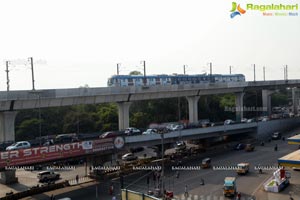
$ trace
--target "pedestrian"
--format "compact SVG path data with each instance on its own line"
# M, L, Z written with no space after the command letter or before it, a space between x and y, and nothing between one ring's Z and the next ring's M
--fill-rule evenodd
M179 171L176 171L176 178L179 178L180 174Z
M187 185L185 185L184 194L185 198L186 197L190 196L188 194L188 190Z
M80 176L76 175L76 181L77 185L79 182L79 177Z
M202 185L206 184L204 183L204 179L201 178L201 185Z
M277 143L274 148L274 151L277 151L278 149Z
M113 184L111 184L109 188L109 194L112 195L113 195L114 189Z

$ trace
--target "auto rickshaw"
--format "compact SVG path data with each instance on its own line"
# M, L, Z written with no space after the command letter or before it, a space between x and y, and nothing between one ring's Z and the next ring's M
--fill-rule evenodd
M206 158L204 159L203 159L201 164L201 168L210 168L211 166L211 158Z

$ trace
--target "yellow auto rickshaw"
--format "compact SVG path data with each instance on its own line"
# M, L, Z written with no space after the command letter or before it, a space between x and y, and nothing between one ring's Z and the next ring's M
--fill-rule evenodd
M201 168L210 168L211 166L211 158L206 158L204 159L203 159L201 164Z

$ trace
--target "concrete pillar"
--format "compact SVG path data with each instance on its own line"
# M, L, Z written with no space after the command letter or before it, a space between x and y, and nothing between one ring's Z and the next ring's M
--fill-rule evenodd
M186 97L188 101L189 111L189 123L194 123L198 122L198 101L200 97L201 96L189 96L191 97Z
M240 122L243 117L243 98L245 93L244 92L240 92L235 94L235 98L236 114L236 121L239 122Z
M270 116L272 112L271 101L271 94L275 92L275 91L266 90L262 90L262 104L264 109L267 108L267 110L263 112L265 114L263 115L267 115Z
M298 89L294 87L293 89L292 87L292 102L293 106L292 107L292 111L295 115L298 114L298 105L299 101L297 101L296 94L296 90Z
M18 178L16 176L16 170L8 170L6 171L1 171L0 174L0 183L3 184L11 184L16 183L18 182Z
M0 112L0 142L7 141L15 141L15 120L17 113L17 111L8 111L4 112Z
M132 102L119 102L117 103L118 107L118 116L119 126L119 130L123 130L129 127L129 110L131 103Z

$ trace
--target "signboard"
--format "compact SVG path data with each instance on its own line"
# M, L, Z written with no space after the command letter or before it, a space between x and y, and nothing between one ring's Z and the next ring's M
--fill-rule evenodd
M75 142L73 143L59 144L48 146L35 147L31 148L7 151L0 152L0 167L11 166L25 165L42 162L67 158L79 156L83 156L89 154L114 149L114 138L104 138L106 139L101 139L89 141Z

